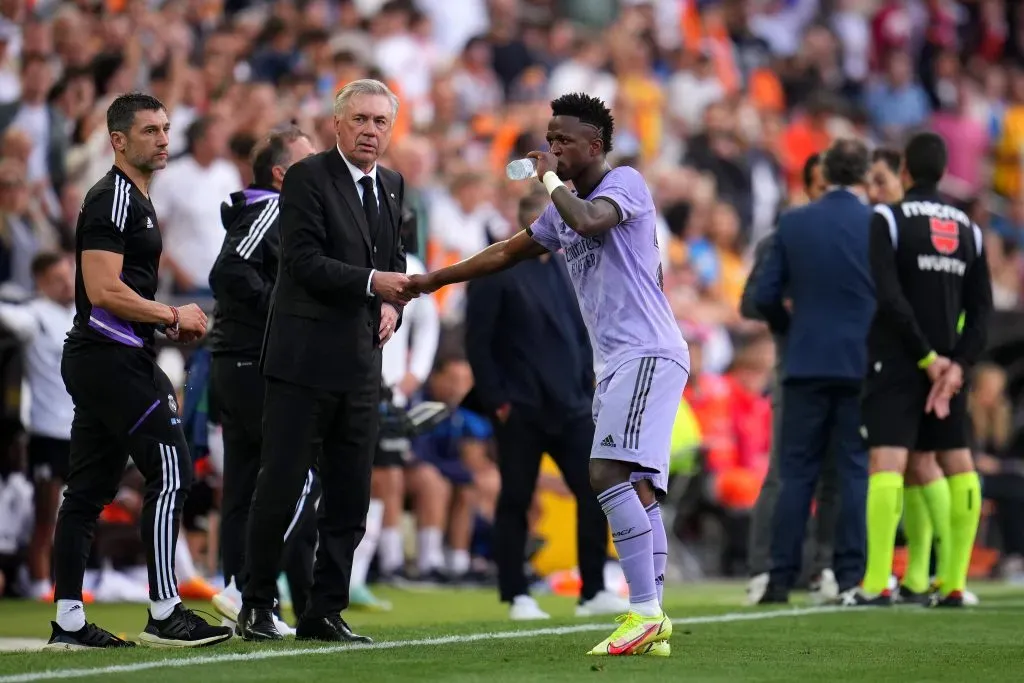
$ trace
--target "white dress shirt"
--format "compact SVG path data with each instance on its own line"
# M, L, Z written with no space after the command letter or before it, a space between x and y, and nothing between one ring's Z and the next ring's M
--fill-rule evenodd
M341 151L338 146L338 152L348 168L354 183L361 203L362 203L364 190L359 181L364 177L370 177L373 181L374 194L378 205L378 215L380 215L379 188L377 182L377 171L376 164L372 167L369 173L365 173L350 162ZM372 269L367 282L366 293L367 297L372 296L372 278L377 269Z

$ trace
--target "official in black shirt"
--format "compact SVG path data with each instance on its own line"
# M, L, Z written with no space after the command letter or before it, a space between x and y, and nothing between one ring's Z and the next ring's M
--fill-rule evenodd
M258 367L271 298L277 276L280 245L279 226L279 194L285 173L291 164L317 152L309 138L298 128L291 128L273 133L256 147L253 156L253 185L232 195L220 210L226 234L221 251L210 273L210 285L215 297L214 324L208 339L213 358L211 374L211 401L216 404L223 431L224 451L221 532L223 570L227 589L214 598L214 604L224 616L236 621L241 604L246 530L260 463L265 380ZM315 500L319 489L311 474L297 505L289 528L287 555L298 554L288 573L294 611L299 614L304 610L312 580L313 546L315 542Z
M141 521L141 535L147 551L151 603L149 621L139 638L147 644L178 647L208 645L229 639L231 629L211 626L183 605L178 597L174 557L182 507L191 483L192 466L179 416L174 387L155 362L154 335L160 327L170 339L191 342L205 335L207 318L195 303L177 309L154 301L162 246L160 229L147 191L154 171L166 167L169 123L164 106L156 98L138 93L119 96L107 109L107 125L115 155L115 165L85 196L76 231L76 315L63 350L62 376L74 403L67 490L58 516L53 553L57 615L48 647L56 649L123 647L131 644L84 620L82 581L98 516L113 498L130 455L147 482Z
M904 152L903 182L909 188L901 202L876 205L870 229L871 269L876 288L877 310L868 338L869 362L862 407L863 432L870 449L871 473L867 505L868 561L862 587L844 597L847 604L888 605L892 599L887 586L891 572L894 538L900 515L900 498L909 451L936 451L949 485L950 539L944 539L950 561L940 562L941 592L935 604L961 607L970 556L980 512L980 486L972 463L966 397L960 390L966 373L984 350L991 308L991 284L980 230L967 215L940 197L936 188L945 171L947 156L944 141L934 133L921 133L911 139ZM965 313L966 323L960 332L960 315Z

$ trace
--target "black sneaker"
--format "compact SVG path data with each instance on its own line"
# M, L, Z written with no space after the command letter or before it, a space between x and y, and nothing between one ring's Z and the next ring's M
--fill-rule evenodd
M893 598L891 590L887 589L876 595L872 595L864 592L859 586L842 593L839 604L843 606L854 607L891 607L893 604Z
M937 592L933 594L929 606L940 608L961 608L965 607L963 595L961 591L951 591L947 596L942 596Z
M769 582L764 592L755 604L760 605L789 604L789 591Z
M931 593L927 591L919 593L911 590L904 585L901 584L895 597L896 604L912 604L924 606L928 606L932 599Z
M168 618L161 620L154 619L151 613L147 624L139 639L142 644L157 647L199 647L211 645L226 641L232 637L232 628L224 626L213 626L179 602Z
M64 630L55 622L51 622L52 628L52 634L44 648L48 650L72 650L106 648L126 648L135 647L135 643L118 638L111 633L91 623L87 623L83 628L73 632Z

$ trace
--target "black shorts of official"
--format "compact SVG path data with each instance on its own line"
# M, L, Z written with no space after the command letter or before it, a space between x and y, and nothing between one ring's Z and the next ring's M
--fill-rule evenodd
M898 447L916 451L939 451L966 448L970 446L970 425L966 402L967 386L950 400L950 415L941 420L932 413L925 414L925 406L932 384L924 371L909 363L875 361L869 368L861 403L862 433L869 448L886 447Z
M37 484L55 480L66 481L68 474L70 447L70 440L54 438L35 434L31 434L29 438L28 449L29 470L33 479Z
M408 439L402 438L381 438L378 444L373 463L373 468L400 468L407 465L410 457L410 443Z

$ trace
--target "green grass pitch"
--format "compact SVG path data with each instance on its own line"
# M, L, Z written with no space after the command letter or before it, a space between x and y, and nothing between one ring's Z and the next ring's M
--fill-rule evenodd
M743 587L739 584L692 584L669 587L665 603L675 622L672 657L591 658L583 654L614 629L613 619L573 619L571 600L548 596L539 600L554 618L547 622L511 623L493 591L379 592L396 606L387 614L346 613L354 629L376 638L372 647L336 646L324 648L288 639L279 644L257 646L237 640L206 649L175 651L142 648L104 652L0 652L0 683L58 680L161 682L274 681L426 681L503 683L601 681L825 681L861 681L905 683L921 681L991 682L1024 680L1024 591L992 585L971 585L981 598L981 606L962 610L933 610L908 606L882 610L814 609L801 605L799 595L789 609L742 608ZM4 600L0 605L0 645L14 643L3 639L42 639L48 637L52 605ZM145 620L145 605L95 605L87 608L89 620L134 639ZM212 613L210 605L192 605Z

